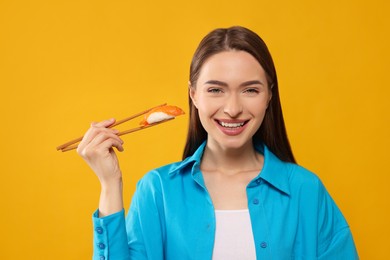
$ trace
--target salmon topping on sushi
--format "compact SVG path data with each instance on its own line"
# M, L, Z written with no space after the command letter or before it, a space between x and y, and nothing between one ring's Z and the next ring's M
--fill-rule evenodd
M176 106L166 105L164 106L158 107L153 109L146 114L145 114L144 118L140 123L140 125L144 125L144 126L159 122L166 120L171 119L177 116L185 114L184 113L184 111L180 108Z

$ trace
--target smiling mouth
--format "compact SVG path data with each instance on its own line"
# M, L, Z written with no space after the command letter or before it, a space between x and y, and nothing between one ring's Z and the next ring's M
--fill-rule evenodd
M233 129L243 127L248 121L249 123L249 120L241 122L225 122L217 120L215 121L221 126L226 128Z

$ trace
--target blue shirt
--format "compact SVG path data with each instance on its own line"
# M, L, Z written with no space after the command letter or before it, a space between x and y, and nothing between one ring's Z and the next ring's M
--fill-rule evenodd
M206 188L200 168L201 160L205 146L204 142L193 155L180 162L167 165L149 172L139 181L126 220L123 211L99 219L97 210L93 215L94 231L94 259L134 259L138 260L147 259L157 260L162 259L212 259L216 223L212 201ZM281 161L265 145L260 145L255 148L264 155L264 165L259 175L250 182L246 188L249 209L255 243L257 259L339 259L348 260L359 259L348 224L340 211L317 176L298 165Z

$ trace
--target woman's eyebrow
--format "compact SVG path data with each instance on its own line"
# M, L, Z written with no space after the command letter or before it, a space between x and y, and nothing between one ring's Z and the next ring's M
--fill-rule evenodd
M261 84L259 85L264 85L261 81L257 80L251 80L253 81L248 81L244 82L239 86L244 87L252 85Z
M217 80L210 80L206 82L203 84L208 84L222 86L227 87L228 85L227 83Z
M257 80L250 80L252 81L247 81L240 84L240 87L244 87L252 85L258 85L256 84L264 85L261 81ZM210 80L206 82L203 84L208 84L221 86L228 87L228 84L225 82L224 82L217 80Z

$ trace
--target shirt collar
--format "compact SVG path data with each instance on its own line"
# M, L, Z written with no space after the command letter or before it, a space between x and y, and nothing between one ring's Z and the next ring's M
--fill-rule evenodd
M204 150L206 143L206 141L204 141L198 148L194 153L194 154L188 157L173 167L172 167L168 173L170 175L174 175L178 173L187 166L192 165L195 163L199 165L200 165L200 162L203 155Z
M264 155L264 164L260 174L256 177L254 181L261 179L268 183L285 194L290 195L290 187L289 183L290 173L289 171L290 167L290 163L282 161L275 155L271 152L267 146L261 143L262 144L255 145L255 149Z
M289 163L281 161L277 156L272 153L266 145L261 143L255 145L255 149L259 152L264 155L264 164L262 169L259 174L252 182L256 182L260 179L264 180L264 181L282 192L288 195L290 194L289 181ZM168 173L171 176L180 173L183 169L187 167L195 164L200 165L201 160L206 144L205 140L198 148L193 155L186 158L186 159L172 167ZM199 168L197 167L193 167L192 171Z

